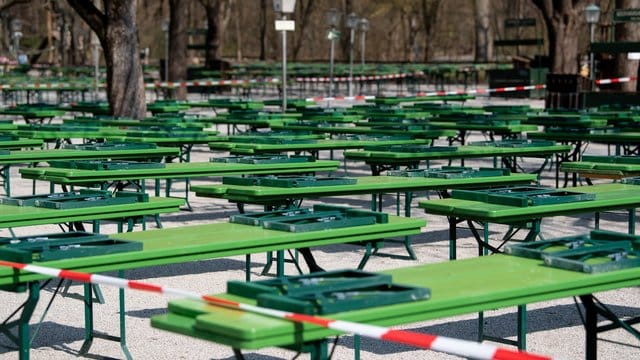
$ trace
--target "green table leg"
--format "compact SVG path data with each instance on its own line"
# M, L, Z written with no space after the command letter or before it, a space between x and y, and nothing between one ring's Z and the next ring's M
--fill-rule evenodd
M17 324L18 328L19 354L19 360L28 360L30 356L30 337L29 322L39 299L40 291L40 284L36 281L28 284L28 297L24 304L23 309ZM2 324L4 328L5 326L9 327L14 325L11 324Z
M634 235L635 233L636 213L636 209L634 208L630 209L629 209L628 232L629 234Z
M458 222L456 217L450 216L452 217L448 217L449 225L449 259L451 260L455 260L457 256L456 251L457 251L456 246L457 235L456 232L457 228L457 224Z
M322 340L320 341L316 341L310 344L311 347L310 352L310 360L324 360L328 359L328 344L326 340Z

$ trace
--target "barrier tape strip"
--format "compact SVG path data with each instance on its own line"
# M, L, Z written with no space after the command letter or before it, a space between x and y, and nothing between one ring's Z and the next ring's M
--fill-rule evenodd
M144 83L145 89L190 87L195 86L205 86L209 87L218 86L236 86L254 84L263 84L280 83L280 78L273 78L261 80L256 79L244 80L202 80L166 82L160 82ZM35 83L13 84L0 84L0 90L48 90L81 88L92 89L96 85L85 83L73 83L65 82L63 83ZM507 87L491 89L479 89L452 91L441 91L417 94L417 96L435 96L477 94L480 95L495 92L523 91L528 90L539 90L547 87L543 84L534 85ZM395 79L407 77L410 74L392 74L388 75L358 76L353 77L354 81L389 79ZM594 80L596 85L603 85L636 81L638 77L621 77L615 78ZM294 81L303 82L325 82L330 81L330 77L312 77L308 78L300 77L296 77ZM334 100L334 98L315 97L308 99L314 101L327 101ZM340 82L348 81L349 77L336 77L333 81ZM106 83L100 83L98 88L106 88ZM335 100L343 99L343 97L336 97ZM354 97L354 99L359 100L360 96Z
M535 85L518 86L489 89L481 89L483 88L467 90L444 91L426 92L417 93L413 95L406 95L402 97L432 97L441 96L464 95L484 95L492 93L498 93L518 91L535 90L546 89L546 84L539 84ZM308 98L305 100L318 102L322 101L345 100L364 100L375 99L375 96L356 96L352 97L320 97Z
M617 78L605 79L595 80L596 85L600 85L617 83L621 83L633 81L637 80L637 77L619 77L621 78Z
M326 328L373 338L417 347L455 355L467 358L494 360L544 360L552 358L522 351L500 348L494 345L402 330L395 330L383 327L302 314L288 312L245 304L209 295L201 295L194 292L137 281L114 277L21 263L0 260L0 265L43 275L87 283L100 284L125 289L129 289L182 297L223 307L237 309L277 318L312 324Z
M365 75L353 76L351 77L352 81L367 81L384 80L406 78L412 74L400 73L398 74L374 75ZM331 77L325 76L319 77L294 77L295 82L309 82L313 83L326 82L331 82ZM346 76L340 76L332 78L334 82L348 82L350 77Z

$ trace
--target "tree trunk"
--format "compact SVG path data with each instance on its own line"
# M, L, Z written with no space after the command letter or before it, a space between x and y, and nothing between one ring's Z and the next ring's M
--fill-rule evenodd
M475 0L476 18L475 17L476 25L475 58L475 62L487 62L493 58L493 43L492 39L493 37L490 25L490 4L489 0Z
M168 73L169 77L168 81L178 81L187 79L188 56L187 51L188 36L187 31L187 24L188 8L179 0L169 0L170 15L169 38L169 54ZM179 87L175 89L175 98L181 100L186 100L187 89L183 87Z
M310 0L306 2L302 1L298 2L296 8L300 9L301 16L296 23L296 30L293 35L294 44L293 45L293 49L292 60L296 61L299 55L301 48L303 44L308 42L309 38L305 35L309 33L307 30L311 22L310 19L314 12L314 5L317 1Z
M260 49L259 60L264 61L266 60L267 35L267 0L260 0L260 22L259 26L260 40Z
M422 0L422 12L421 12L425 35L424 40L424 55L423 60L425 63L429 61L430 57L430 46L432 42L432 33L433 27L436 21L436 17L440 4L440 0Z
M97 35L103 48L107 71L107 94L112 115L137 119L143 119L146 114L146 105L142 70L139 57L139 50L137 36L136 13L136 1L124 0L103 0L104 13L96 8L92 2L80 0L67 0L68 2Z
M209 69L216 69L220 66L218 61L219 57L220 40L223 35L223 30L220 23L219 16L221 9L221 0L200 0L200 2L204 8L207 22L207 31L205 37L205 67Z
M619 42L636 42L640 41L640 24L635 22L631 23L622 23L615 26L615 37L614 41ZM639 64L638 60L628 60L626 52L616 55L616 68L618 73L613 76L620 77L626 77L637 76ZM616 0L615 5L615 9L625 9L640 8L640 0ZM635 85L633 82L619 83L612 87L622 91L636 91L638 80Z
M549 52L552 63L551 71L555 73L576 74L578 69L578 41L580 26L583 22L583 12L586 5L592 2L591 0L533 0L533 4L541 10L548 34L549 42Z

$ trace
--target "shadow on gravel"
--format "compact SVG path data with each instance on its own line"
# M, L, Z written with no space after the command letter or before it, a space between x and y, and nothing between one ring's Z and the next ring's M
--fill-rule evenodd
M574 305L567 304L527 311L527 333L552 330L583 325ZM418 328L412 328L407 330L473 341L477 341L477 329L478 323L477 319L450 322ZM487 317L485 312L485 334L498 337L515 339L517 331L517 323L515 309L513 313ZM415 350L415 348L366 338L361 338L361 350L381 355L388 355ZM620 317L638 315L638 307L633 307L610 305L610 309ZM353 336L348 336L341 340L341 345L353 349ZM629 346L635 345L623 344ZM602 333L599 338L603 337Z

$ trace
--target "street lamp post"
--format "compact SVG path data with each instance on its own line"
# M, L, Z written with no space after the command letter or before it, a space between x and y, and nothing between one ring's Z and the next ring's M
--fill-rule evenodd
M585 8L585 21L589 24L590 28L590 45L595 41L595 27L598 23L600 18L600 9L596 4L591 4ZM589 73L589 77L592 83L595 81L595 66L594 53L590 48L589 53L589 67L590 65Z
M98 38L96 34L92 32L91 39L92 53L94 64L94 89L95 93L94 98L97 102L99 90L99 51L100 43Z
M170 20L168 19L164 19L161 23L161 29L164 34L165 50L165 54L164 75L164 81L167 82L169 81L169 36Z
M335 40L339 38L340 34L337 32L336 28L339 22L340 16L339 12L336 8L332 8L327 11L327 20L329 24L330 28L328 35L328 39L330 40L330 64L329 75L330 79L329 92L329 97L333 97L334 85L334 67L335 45Z
M358 15L352 12L347 17L346 25L350 30L350 54L349 58L350 64L349 71L348 90L349 96L353 96L353 58L354 46L355 30L357 26L359 20Z
M287 54L287 40L286 31L295 31L295 22L292 20L287 20L287 14L290 14L294 12L296 0L273 0L273 8L275 13L280 13L282 18L281 20L275 20L275 29L282 32L282 112L285 112L287 107L287 62L286 58Z
M369 22L366 18L361 18L358 24L358 27L361 33L361 64L362 72L364 72L365 68L365 50L366 38L366 34L369 29Z
M16 19L11 20L10 27L11 33L11 37L13 41L13 49L14 56L17 60L19 55L20 40L23 35L22 31L22 27L23 23L21 19Z

